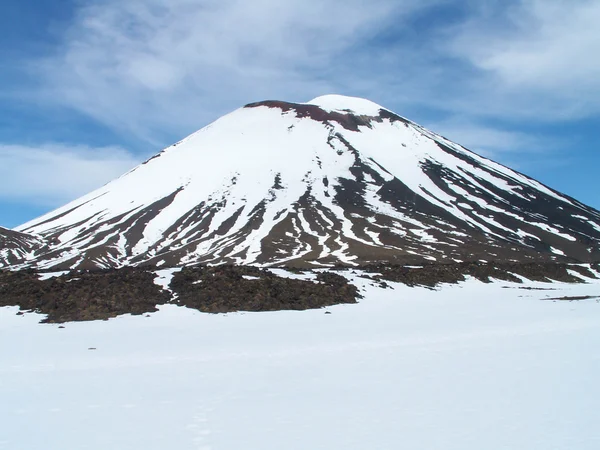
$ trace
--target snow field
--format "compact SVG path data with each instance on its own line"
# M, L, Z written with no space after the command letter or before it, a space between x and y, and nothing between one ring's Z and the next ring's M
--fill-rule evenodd
M365 297L357 304L301 312L245 313L211 315L167 304L149 316L124 316L107 321L40 326L38 314L15 315L16 308L0 308L0 449L199 449L210 450L295 449L365 449L492 450L509 449L596 450L600 444L600 389L599 384L600 304L594 299L575 302L543 300L566 296L600 296L600 280L575 285L528 282L524 285L502 282L486 284L473 280L432 290L389 283L394 289L377 288L370 280L354 276Z

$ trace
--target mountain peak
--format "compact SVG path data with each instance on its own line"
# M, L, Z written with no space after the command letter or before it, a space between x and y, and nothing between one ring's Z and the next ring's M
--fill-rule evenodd
M333 94L316 97L306 104L315 105L327 111L332 112L332 111L345 112L349 111L357 115L378 116L381 109L386 109L374 102L363 98Z

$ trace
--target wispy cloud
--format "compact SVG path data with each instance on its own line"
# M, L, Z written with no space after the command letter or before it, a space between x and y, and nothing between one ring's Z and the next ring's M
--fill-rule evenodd
M540 170L544 168L554 168L558 165L569 163L569 156L561 153L567 144L564 139L554 136L550 136L540 133L526 132L503 127L496 125L492 126L485 123L464 118L452 118L446 120L425 124L431 129L449 139L459 143L463 146L481 155L503 163L512 168L528 173L533 169Z
M284 2L273 0L244 1L240 0L133 0L129 1L107 0L89 4L80 9L73 24L66 33L63 46L51 57L42 62L43 83L47 97L67 105L123 131L135 133L148 139L160 137L160 132L187 132L229 110L248 102L273 97L301 101L325 93L338 91L348 77L346 70L353 50L360 54L363 44L388 27L399 27L413 13L442 0L378 0L367 2L360 0L292 0Z
M45 100L57 102L84 113L113 128L156 144L168 142L247 102L275 98L302 101L321 94L334 92L366 96L402 112L423 106L451 115L548 120L567 119L600 113L600 43L597 25L600 21L600 4L594 0L514 0L510 1L396 0L304 0L247 2L240 0L106 0L88 2L81 6L55 55L32 64L41 76ZM444 15L452 8L461 12L446 22ZM432 19L415 24L427 12Z
M476 122L472 122L464 120L451 119L443 121L429 124L429 128L436 130L437 133L443 135L449 139L455 141L468 148L472 149L485 156L492 157L497 157L502 154L513 153L535 153L544 150L550 150L549 146L556 148L558 147L557 142L549 143L547 139L542 136L534 135L524 132L505 129Z
M474 13L469 19L446 30L447 42L443 46L452 56L460 59L476 70L468 79L472 94L466 92L462 102L453 102L467 111L478 114L544 120L569 120L600 114L600 57L600 34L597 27L600 22L600 3L595 0L521 0L514 2L485 2L473 9Z
M121 175L139 163L139 159L123 149L116 147L93 148L85 146L69 146L62 144L47 144L36 147L13 145L0 145L0 199L23 201L33 205L53 207L73 199L101 186L111 179Z

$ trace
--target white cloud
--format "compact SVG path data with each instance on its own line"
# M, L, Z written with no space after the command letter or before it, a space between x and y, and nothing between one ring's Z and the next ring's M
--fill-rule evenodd
M481 61L472 61L484 69L496 72L510 86L522 86L529 89L566 89L567 93L574 90L596 88L600 86L600 39L599 27L600 17L600 3L585 1L581 2L567 1L531 0L523 3L519 9L512 13L529 20L515 20L522 22L519 31L514 37L486 46Z
M93 148L82 146L69 146L61 144L47 144L35 147L15 145L0 145L0 198L21 201L31 204L49 207L55 207L74 199L92 190L121 175L139 163L139 159L123 149L116 147Z
M244 103L272 98L300 101L331 92L369 97L403 114L422 106L454 115L551 121L577 118L600 113L600 34L596 31L600 18L600 3L593 0L515 0L500 2L494 0L458 2L454 0L288 0L258 0L251 2L240 0L94 0L81 4L60 45L51 57L31 63L33 69L41 78L45 100L72 107L117 130L162 147ZM437 6L453 7L464 6L462 19L421 26L407 38L402 34L421 13L444 14Z
M461 145L483 156L494 160L515 169L529 172L534 169L538 172L541 167L554 167L563 163L568 159L566 155L561 155L561 149L566 147L564 140L555 136L548 136L544 134L537 134L513 130L490 125L465 118L455 118L427 124L428 128Z
M353 74L353 58L361 59L357 47L387 27L401 27L404 20L416 11L444 0L287 0L257 0L250 2L238 0L107 0L82 6L56 54L41 62L35 61L35 71L42 74L47 98L79 110L114 128L133 133L147 140L160 142L164 134L173 133L184 134L230 110L252 101L275 98L303 101L326 93L343 91L345 84L355 90L357 79ZM366 88L372 94L377 76L373 78Z
M514 153L534 153L544 150L548 150L557 146L555 138L550 142L544 137L523 132L504 129L463 119L453 119L429 124L428 127L447 138L488 157L500 158L507 154Z
M521 0L517 2L496 3L489 2L468 20L447 30L448 42L444 47L479 71L471 80L472 93L461 105L471 113L553 120L576 119L600 113L600 56L600 2L593 0Z

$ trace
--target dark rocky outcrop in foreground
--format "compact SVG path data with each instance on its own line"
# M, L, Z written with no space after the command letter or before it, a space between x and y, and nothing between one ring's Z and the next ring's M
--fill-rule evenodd
M304 310L345 303L355 303L359 295L357 288L349 283L343 276L331 272L317 273L315 282L311 281L278 277L270 272L251 267L226 265L211 267L188 268L176 273L171 283L171 289L178 294L177 303L205 312L218 313L243 310L253 311ZM258 279L245 279L244 276Z
M82 272L78 271L41 281L35 271L0 272L0 306L18 306L23 310L39 312L48 316L44 321L49 323L106 319L124 314L140 314L156 311L156 305L171 303L213 313L244 311L302 310L344 303L355 303L359 295L358 290L343 277L334 273L322 273L317 275L317 282L277 277L270 272L251 267L236 266L186 268L175 274L170 286L174 296L153 282L157 275L149 268L127 268ZM256 277L260 279L246 279L242 276Z
M322 272L314 272L312 280L286 278L280 277L267 270L249 266L222 265L184 268L175 274L170 284L170 292L155 284L155 268L141 267L91 271L77 271L44 280L35 271L0 271L0 306L19 306L22 311L33 311L47 315L45 322L55 323L105 319L124 314L141 314L156 311L156 305L171 303L210 313L223 313L237 311L265 311L314 309L337 304L354 303L361 297L357 288L341 275L351 273L352 269L341 267ZM474 263L430 264L416 267L392 265L374 265L361 268L360 276L372 279L385 287L386 281L399 282L411 286L434 286L440 283L458 283L469 275L487 283L492 279L519 282L517 275L536 281L581 282L581 278L571 275L568 271L573 271L586 278L595 278L594 274L584 266L553 263ZM593 268L600 272L600 264L593 264Z
M138 314L156 311L156 305L169 302L171 296L154 283L155 275L149 271L131 268L89 272L75 272L41 281L38 274L32 271L8 272L0 272L0 306L18 306L23 310L35 311L47 315L45 322L61 322L106 319L127 313Z

